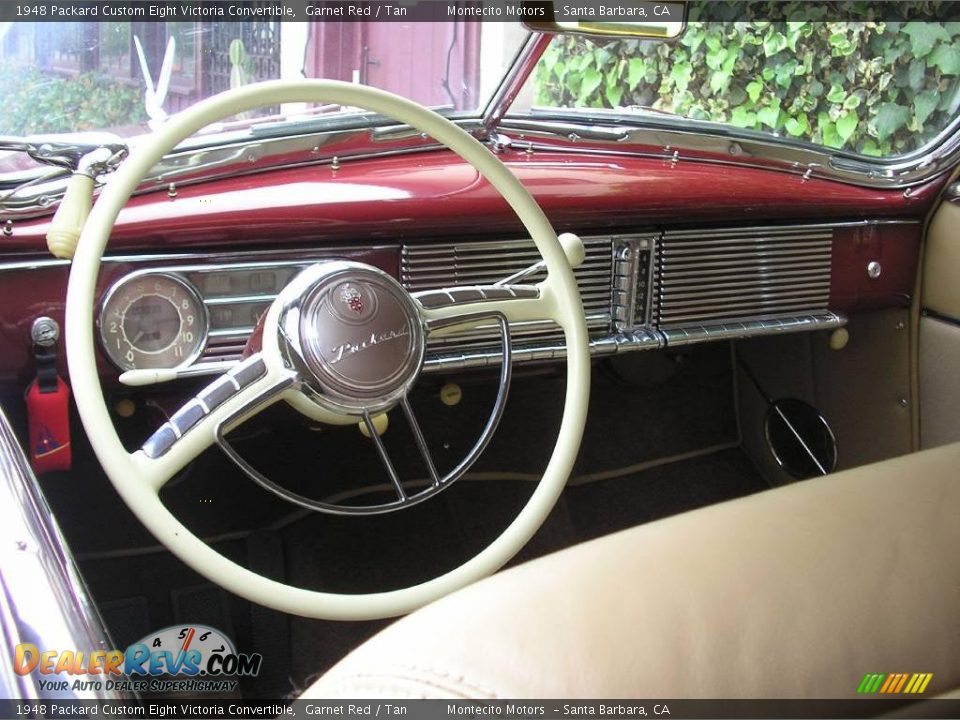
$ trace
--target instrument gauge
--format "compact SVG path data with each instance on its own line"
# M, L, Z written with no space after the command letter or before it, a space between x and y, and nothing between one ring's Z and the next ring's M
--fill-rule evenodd
M198 357L205 344L208 328L208 318L205 306L193 286L175 274L147 273L124 279L110 289L102 304L99 321L100 339L108 356L121 370L172 368L188 365Z

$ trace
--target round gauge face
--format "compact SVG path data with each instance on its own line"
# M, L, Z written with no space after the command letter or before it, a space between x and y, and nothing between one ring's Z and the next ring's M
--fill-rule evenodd
M192 362L203 348L207 331L207 317L205 307L192 287L177 276L161 274L146 274L122 281L108 292L103 304L100 317L100 333L103 346L111 360L123 370L178 367Z

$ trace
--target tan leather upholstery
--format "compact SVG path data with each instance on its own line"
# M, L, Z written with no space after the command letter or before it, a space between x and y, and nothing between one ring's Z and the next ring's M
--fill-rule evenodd
M866 672L933 672L926 696L950 692L960 685L960 444L955 444L763 493L656 522L581 545L498 574L400 620L351 654L308 690L305 697L627 698L728 697L850 697Z
M960 285L957 281L957 274L960 270L960 206L949 202L943 202L934 215L928 230L924 255L922 298L923 307L956 319L960 319Z
M929 316L920 318L920 360L921 436L923 447L928 448L953 442L960 442L960 325Z

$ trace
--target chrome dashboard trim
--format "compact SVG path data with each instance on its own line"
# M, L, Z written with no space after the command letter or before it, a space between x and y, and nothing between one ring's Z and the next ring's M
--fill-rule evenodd
M654 290L656 307L652 322L660 331L718 323L727 323L770 316L795 316L824 312L829 307L833 250L833 228L764 226L756 228L722 228L663 231L657 243Z
M591 357L600 358L617 354L682 346L711 341L744 339L774 334L832 329L846 325L848 319L842 313L827 312L813 315L763 318L743 322L725 323L664 331L647 328L643 328L589 340ZM456 352L445 351L428 353L424 365L424 372L447 372L495 366L501 361L498 352L479 350ZM566 347L563 342L517 343L513 351L513 362L542 362L560 360L566 358Z
M345 129L308 133L276 138L255 137L230 142L223 145L187 145L168 154L139 185L133 196L166 190L170 182L176 181L178 187L229 177L240 177L264 171L328 165L346 160L360 160L439 150L444 146L418 133L399 133L396 126L365 126ZM28 219L52 213L66 189L67 174L56 178L39 178L17 186L15 194L2 198L3 218ZM477 119L450 118L452 122L469 131L479 126ZM373 143L382 147L357 149L358 140ZM292 156L289 161L273 161L286 156ZM34 191L28 194L23 191L28 188Z
M188 252L184 253L150 253L114 255L104 256L101 262L105 264L122 264L199 261L215 258L220 262L226 262L228 258L250 258L294 255L300 257L309 252L309 247L272 250L229 251L217 253ZM850 220L821 223L793 223L785 225L753 225L742 228L746 230L767 227L792 227L808 229L866 227L881 225L916 225L921 223L919 219L889 218L863 220ZM70 261L51 257L45 255L37 258L0 262L0 272L26 270L53 267L70 267ZM342 252L399 250L400 244L383 244L356 246L338 244L329 246L324 245L320 248L325 252ZM610 235L627 235L636 233L613 231ZM249 260L254 263L261 263L266 261ZM293 259L287 264L298 264ZM238 263L245 261L238 259ZM213 262L209 266L217 264Z
M648 114L624 124L624 118L604 116L579 119L555 110L548 119L517 115L500 120L503 99L510 101L517 88L506 80L496 93L506 92L504 99L495 94L481 118L450 118L466 130L488 135L492 145L503 148L502 135L519 132L524 149L580 153L614 154L667 159L673 163L688 161L761 168L866 187L890 189L906 188L925 182L950 168L960 157L960 116L924 147L902 156L876 161L851 153L833 152L787 138L768 137L760 133L735 132L725 126L673 117L663 118ZM187 145L163 158L133 195L162 190L173 180L182 185L273 170L428 151L434 151L444 146L399 125L365 125L277 138L250 135L222 145ZM44 182L38 177L38 182L21 180L16 201L10 193L3 199L4 217L24 219L50 214L66 188L66 178ZM533 53L540 39L532 36L520 52ZM359 140L388 147L356 149ZM523 63L514 63L517 73L530 72ZM598 146L592 148L576 147L583 139ZM544 140L538 145L529 138ZM619 146L613 151L607 145Z
M246 269L247 264L252 269L263 265L274 266L303 264L306 255L312 251L307 247L264 250L235 250L211 253L194 252L178 253L152 253L113 255L103 256L101 264L132 264L143 263L192 262L197 266L189 271L202 271L208 268L216 271L218 264L227 264L236 269ZM48 257L42 257L37 259L0 262L0 272L55 267L70 267L71 261ZM359 246L340 245L324 245L314 252L333 253L355 253L359 251L395 251L399 249L399 244L379 244ZM289 260L258 260L253 258L282 258L292 256L299 259ZM199 261L212 260L204 265Z

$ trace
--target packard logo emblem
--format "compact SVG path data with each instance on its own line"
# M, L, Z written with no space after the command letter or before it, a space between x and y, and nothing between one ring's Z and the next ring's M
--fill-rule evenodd
M355 287L349 284L345 284L340 288L339 297L340 302L359 315L363 313L365 305L362 293Z

